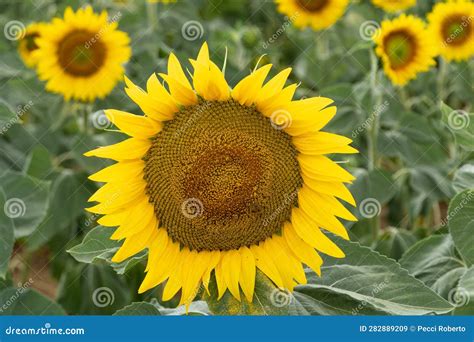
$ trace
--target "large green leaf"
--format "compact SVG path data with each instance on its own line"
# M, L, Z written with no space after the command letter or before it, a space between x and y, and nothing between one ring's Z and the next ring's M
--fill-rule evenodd
M69 170L65 170L60 173L55 174L52 183L50 195L50 203L47 211L47 215L38 227L29 238L27 242L29 247L35 249L41 246L51 239L51 237L75 223L79 215L83 213L87 198L91 194L81 185L83 178Z
M119 244L116 241L109 239L113 233L113 229L101 226L97 226L87 233L83 240L80 244L69 249L68 251L77 261L85 263L93 263L99 260L106 260L108 256L110 256L111 252L115 251L119 248Z
M443 123L449 128L455 137L457 143L467 150L472 151L474 150L474 115L466 112L462 110L455 110L443 103L441 105L442 119Z
M130 304L119 310L114 313L113 315L120 316L148 316L161 315L160 311L159 311L155 305L145 302L135 302L131 304Z
M13 248L14 242L14 229L13 222L6 215L5 210L0 210L0 266L0 279L4 279L6 275L8 269L8 265ZM5 195L0 191L0 203L6 203Z
M13 224L16 238L24 237L30 235L37 227L46 215L48 203L48 196L50 183L41 181L37 179L20 173L12 172L5 172L0 178L0 191L4 194L5 201L0 203L4 210L5 216L0 217L0 225L9 225Z
M450 203L448 211L448 215L449 231L458 250L465 262L469 265L473 265L474 263L474 190L465 190L454 197Z
M450 293L450 301L457 307L452 314L459 315L474 315L474 267L470 267L464 274L460 279L458 287Z
M453 184L454 189L458 192L469 189L474 189L474 162L464 164L464 165L457 170L454 175Z
M10 287L0 291L0 315L63 315L66 313L61 306L47 298L41 294L24 286L19 288L14 288Z
M460 277L465 272L465 266L463 262L457 254L451 236L447 234L440 234L431 236L420 241L411 247L403 256L399 261L400 265L404 268L408 270L410 274L420 280L443 297L447 299L449 293L456 285Z
M347 241L334 237L337 243L347 255L344 259L325 258L325 263L321 269L322 275L319 279L314 273L308 273L308 284L300 287L304 291L308 289L321 289L333 292L337 294L343 294L363 303L367 303L375 309L396 315L420 315L432 313L445 313L452 310L452 306L420 281L413 277L395 261L379 254L366 247L361 246L357 243Z

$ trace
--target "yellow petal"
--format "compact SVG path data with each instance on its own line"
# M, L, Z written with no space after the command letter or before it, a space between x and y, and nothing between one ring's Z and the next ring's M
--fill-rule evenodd
M282 90L290 73L291 73L291 68L287 68L279 73L265 84L260 90L258 94L256 99L257 105L274 96L280 93Z
M256 266L274 282L278 287L283 288L283 282L281 276L270 255L268 255L261 243L257 246L253 244L250 248L255 258Z
M217 265L215 269L215 274L218 291L218 300L222 298L227 289L227 285L225 279L222 258L219 263Z
M220 261L221 260L221 256L220 251L213 251L209 253L211 254L209 264L207 269L204 273L202 277L202 281L203 285L207 292L209 296L210 294L209 289L209 285L211 272L215 269L217 265Z
M140 252L146 248L149 244L151 239L152 241L156 237L157 231L154 229L144 229L142 234L137 234L126 238L123 244L113 257L112 262L118 263L123 261L128 258Z
M295 208L292 212L292 224L293 228L301 239L309 245L315 248L323 253L337 258L341 258L345 256L342 250L325 235L311 220L300 208Z
M319 155L315 156L300 154L297 158L304 174L311 178L317 179L323 181L351 182L356 178L350 174L350 173L327 157Z
M108 119L123 132L130 136L145 139L149 138L157 134L161 129L161 124L157 123L157 122L147 118L147 117L135 115L126 112L110 109L112 110L105 110L105 113Z
M117 163L105 168L90 176L88 178L93 181L100 182L105 182L128 181L137 178L143 178L143 171L145 164L143 160L135 160L133 161L126 161Z
M258 69L257 70L241 80L232 91L231 95L233 99L237 100L240 104L245 105L252 105L257 100L258 94L267 75L272 65L268 64Z
M240 281L240 285L245 296L248 302L252 302L255 285L256 270L255 259L252 253L248 247L244 246L239 249L241 256L241 262Z
M292 138L292 141L299 152L311 155L316 155L338 153L357 153L358 151L349 145L352 141L352 140L343 136L325 132L315 132Z
M233 250L229 251L223 252L222 263L222 269L224 276L225 281L232 295L240 302L239 277L240 277L241 263L240 252Z
M332 195L343 200L352 205L355 206L356 204L355 200L350 192L343 183L339 182L327 182L318 180L308 177L304 174L302 175L304 184L308 186L313 191L329 195Z
M323 262L322 258L319 255L314 249L303 241L297 234L294 230L291 224L287 223L284 227L283 234L290 248L297 257L319 275L321 274L320 269Z
M118 161L126 160L141 159L148 150L151 145L151 141L147 140L143 140L135 138L131 138L115 144L103 147L100 147L91 151L84 153L86 157L92 156L111 159Z

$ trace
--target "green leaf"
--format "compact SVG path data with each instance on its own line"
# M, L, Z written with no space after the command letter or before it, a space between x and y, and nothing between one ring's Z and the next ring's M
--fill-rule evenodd
M145 302L135 302L117 311L112 315L117 316L148 316L161 315L159 309L158 311L157 307L152 304Z
M466 112L462 110L455 110L443 103L441 105L442 121L454 135L457 143L467 150L474 151L474 115Z
M456 195L451 201L448 210L448 218L449 230L455 245L464 260L469 266L474 264L474 190L466 190Z
M8 265L13 248L14 244L14 228L12 220L6 216L6 210L0 210L0 267L0 279L5 279L6 273L7 275ZM0 191L0 203L6 203L5 195Z
M115 241L111 240L110 238L114 230L111 228L101 226L97 226L87 233L82 242L78 245L68 250L68 251L78 262L89 263L99 262L99 260L106 260L108 256L110 256L111 252L115 251L119 248L119 244Z
M48 202L48 198L50 183L38 180L38 179L22 174L13 172L5 172L0 178L0 191L2 191L6 200L2 203L6 216L1 218L0 224L13 224L16 239L30 235L42 221L46 214Z
M209 286L209 290L210 294L204 293L203 298L207 303L212 314L219 315L289 315L308 314L305 308L297 301L293 300L293 296L288 292L280 290L261 272L257 270L253 301L250 304L241 293L241 301L239 301L232 296L228 289L220 300L217 299L217 286L214 275L211 279Z
M54 176L51 189L49 205L46 217L32 234L27 241L28 247L31 249L39 248L52 238L56 234L67 228L77 220L78 216L82 214L88 197L90 194L81 184L83 180L69 170L65 170Z
M453 313L455 315L474 315L474 267L470 267L464 274L460 279L458 287L450 293L450 300L456 307Z
M335 241L345 253L346 257L342 259L326 258L321 270L322 276L318 277L313 273L309 273L308 284L299 287L305 291L309 289L330 291L334 293L346 295L360 302L365 303L380 311L395 315L421 315L433 313L445 313L452 310L452 306L420 281L413 277L395 261L354 242L347 241L334 237Z
M0 291L0 315L33 315L37 316L44 315L65 315L66 313L62 307L36 291L22 286L24 287L14 288L10 287Z
M406 230L397 228L390 227L385 229L383 234L381 235L374 248L377 251L384 255L396 260L400 259L404 252L412 245L417 242L417 237L413 233Z
M52 161L51 160L51 156L49 152L42 144L38 146L34 147L30 154L28 156L24 166L24 172L29 175L36 178L40 179L44 179L50 175L53 169Z
M456 286L458 280L465 270L465 266L462 260L457 255L453 241L450 235L445 234L433 235L418 242L407 251L399 261L400 265L407 270L413 276L420 280L435 291L444 298L448 298L449 291Z
M453 186L456 192L460 192L464 190L470 189L474 189L474 163L472 162L466 164L462 166L455 172L453 180Z
M378 201L380 205L386 204L395 194L397 189L391 174L389 172L382 170L377 170L369 171L361 169L358 169L353 173L357 180L349 187L355 198L357 203L361 203L363 200L370 199L374 199Z

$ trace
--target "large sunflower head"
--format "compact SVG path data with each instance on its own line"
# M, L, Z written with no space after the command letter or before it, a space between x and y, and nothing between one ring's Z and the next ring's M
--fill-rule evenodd
M344 13L349 2L349 0L274 0L278 5L278 10L279 12L288 16L295 26L301 28L310 27L315 30L321 30L332 26Z
M433 58L435 54L435 49L430 36L425 28L425 23L420 19L414 16L403 14L395 19L383 21L381 27L374 36L374 40L376 43L376 54L382 59L384 71L394 84L402 86L412 79L416 78L418 73L427 71L435 62Z
M167 73L159 74L166 84L167 89L154 74L147 80L146 92L127 79L125 92L145 112L144 117L117 110L107 110L106 115L119 129L131 137L122 142L90 151L85 155L111 159L118 162L90 176L92 180L106 183L89 199L100 203L87 210L104 216L97 221L104 226L117 227L111 238L125 241L112 261L120 262L146 248L149 252L146 276L139 290L143 292L167 280L163 296L167 301L181 289L181 303L192 301L201 282L207 288L212 273L216 278L220 299L227 289L240 301L241 291L248 300L252 301L257 267L278 286L291 290L295 285L306 281L302 262L319 273L322 260L317 251L339 258L345 254L323 233L323 229L347 239L348 235L338 218L355 220L354 216L340 203L338 198L354 205L354 199L344 185L355 178L324 155L335 153L356 153L349 138L321 131L336 113L336 107L330 106L333 101L322 97L292 100L297 84L285 85L290 69L283 70L264 84L271 67L267 64L257 69L230 89L221 71L209 58L208 46L204 44L195 60L191 60L194 71L190 82L175 55L170 54Z
M108 21L107 11L100 14L95 14L90 6L75 11L68 7L64 14L64 18L54 18L51 23L41 30L41 35L36 41L39 48L36 53L38 60L38 73L40 78L47 81L46 89L50 91L60 93L68 100L72 98L83 101L89 101L106 96L123 76L124 72L124 65L130 57L131 53L128 34L117 30L117 20Z
M19 41L18 46L18 50L21 57L25 65L32 68L36 65L38 60L36 52L37 48L36 40L40 35L41 29L47 24L39 22L40 23L33 23L27 26L23 37Z
M372 0L372 3L376 6L383 9L384 11L392 13L394 12L403 11L416 5L416 0Z
M459 61L466 60L474 55L474 2L467 0L455 0L444 3L439 3L434 7L432 12L428 15L429 25L428 29L436 44L439 54L449 61L454 60Z

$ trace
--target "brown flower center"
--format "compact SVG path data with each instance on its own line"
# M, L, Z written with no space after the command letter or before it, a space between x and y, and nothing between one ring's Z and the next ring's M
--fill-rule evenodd
M144 158L146 164L144 177L147 183L147 192L161 226L165 228L173 240L194 250L228 250L256 244L281 231L282 224L290 218L292 207L296 205L296 193L302 184L295 150L287 133L273 127L268 119L252 107L243 106L231 100L226 102L203 101L197 105L186 107L176 114L175 118L165 124L163 130L153 138L152 146Z
M474 18L460 15L453 15L446 18L443 22L441 26L441 33L444 39L446 44L455 46L464 44L469 38L472 33L472 22Z
M96 73L101 67L105 61L107 51L105 45L96 37L94 33L84 30L79 30L75 31L72 31L61 40L58 46L58 57L59 63L65 72L73 76L84 77L90 76Z
M396 70L402 68L411 63L414 59L416 55L417 44L413 35L405 30L399 30L393 32L386 36L383 43L385 51L389 59L391 68Z
M318 12L325 8L331 0L297 0L298 5L305 10L309 12Z

